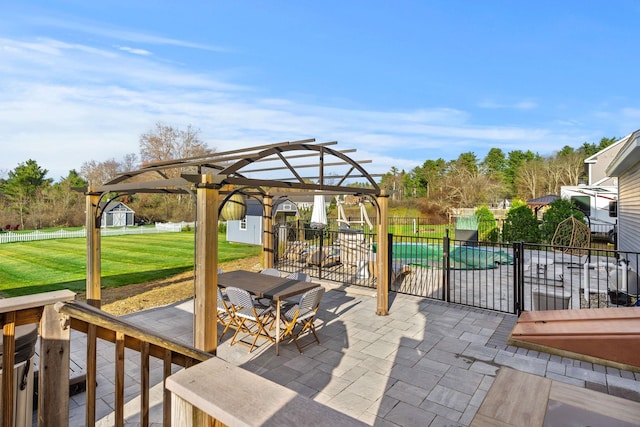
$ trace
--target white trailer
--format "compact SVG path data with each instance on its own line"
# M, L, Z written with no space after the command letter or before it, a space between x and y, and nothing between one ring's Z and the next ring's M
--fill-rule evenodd
M585 214L592 233L595 236L608 238L609 241L613 243L615 238L617 219L617 211L618 186L589 186L581 185L579 186L565 186L561 187L561 197L570 200L579 209Z

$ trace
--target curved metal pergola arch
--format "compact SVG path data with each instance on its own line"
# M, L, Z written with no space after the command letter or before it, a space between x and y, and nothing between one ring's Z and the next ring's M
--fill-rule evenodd
M195 197L197 225L196 229L195 264L194 345L199 349L215 353L217 342L216 316L212 312L216 306L217 268L217 228L219 207L234 193L239 192L261 200L263 207L263 263L265 268L273 266L273 235L272 210L275 191L290 191L332 195L359 195L369 198L377 208L378 263L377 274L377 315L388 314L388 252L387 231L388 197L363 166L371 160L355 160L346 154L356 150L337 150L332 148L337 142L316 143L314 139L277 143L148 164L135 171L124 172L105 184L86 189L87 235L87 302L100 307L100 215L100 200L107 196L139 193L190 194ZM349 186L351 182L364 179L366 186ZM315 174L303 175L305 170L316 170Z

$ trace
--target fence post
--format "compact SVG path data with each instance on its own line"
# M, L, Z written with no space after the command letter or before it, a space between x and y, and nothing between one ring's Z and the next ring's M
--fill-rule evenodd
M524 242L513 242L514 258L514 286L513 290L514 298L514 302L513 313L519 316L524 309Z
M387 264L389 267L387 273L388 289L390 292L392 284L392 283L393 261L393 236L392 232L387 234L388 248Z
M324 247L323 249L324 241L324 229L320 229L319 236L319 245L320 249L318 267L318 275L319 279L322 279L322 273L323 255Z
M449 231L447 228L445 231L445 236L443 239L443 295L442 297L443 301L450 302L451 297L450 294L450 244Z

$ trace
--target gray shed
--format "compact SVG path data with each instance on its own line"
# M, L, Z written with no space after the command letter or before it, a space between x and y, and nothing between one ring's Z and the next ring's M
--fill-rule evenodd
M260 202L252 198L248 198L246 216L241 220L228 220L226 230L226 239L230 242L262 245L263 229L263 207ZM298 209L295 203L288 198L274 199L273 214L273 220L274 224L283 224L287 222L287 218L299 215Z
M101 204L102 213L101 227L115 227L134 226L134 214L135 212L122 202L116 201L111 201L105 205Z

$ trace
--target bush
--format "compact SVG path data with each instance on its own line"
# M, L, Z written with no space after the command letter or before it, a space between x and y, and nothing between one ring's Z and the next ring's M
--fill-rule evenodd
M496 226L496 221L494 216L487 206L482 206L476 210L474 214L478 219L478 225L479 241L484 241L497 242L499 237L499 230Z
M507 242L516 242L521 241L529 243L540 243L540 231L538 221L533 211L528 206L520 206L515 208L512 208L507 212L503 229L503 240Z
M218 224L218 233L225 233L226 235L227 225L226 221L219 221Z

